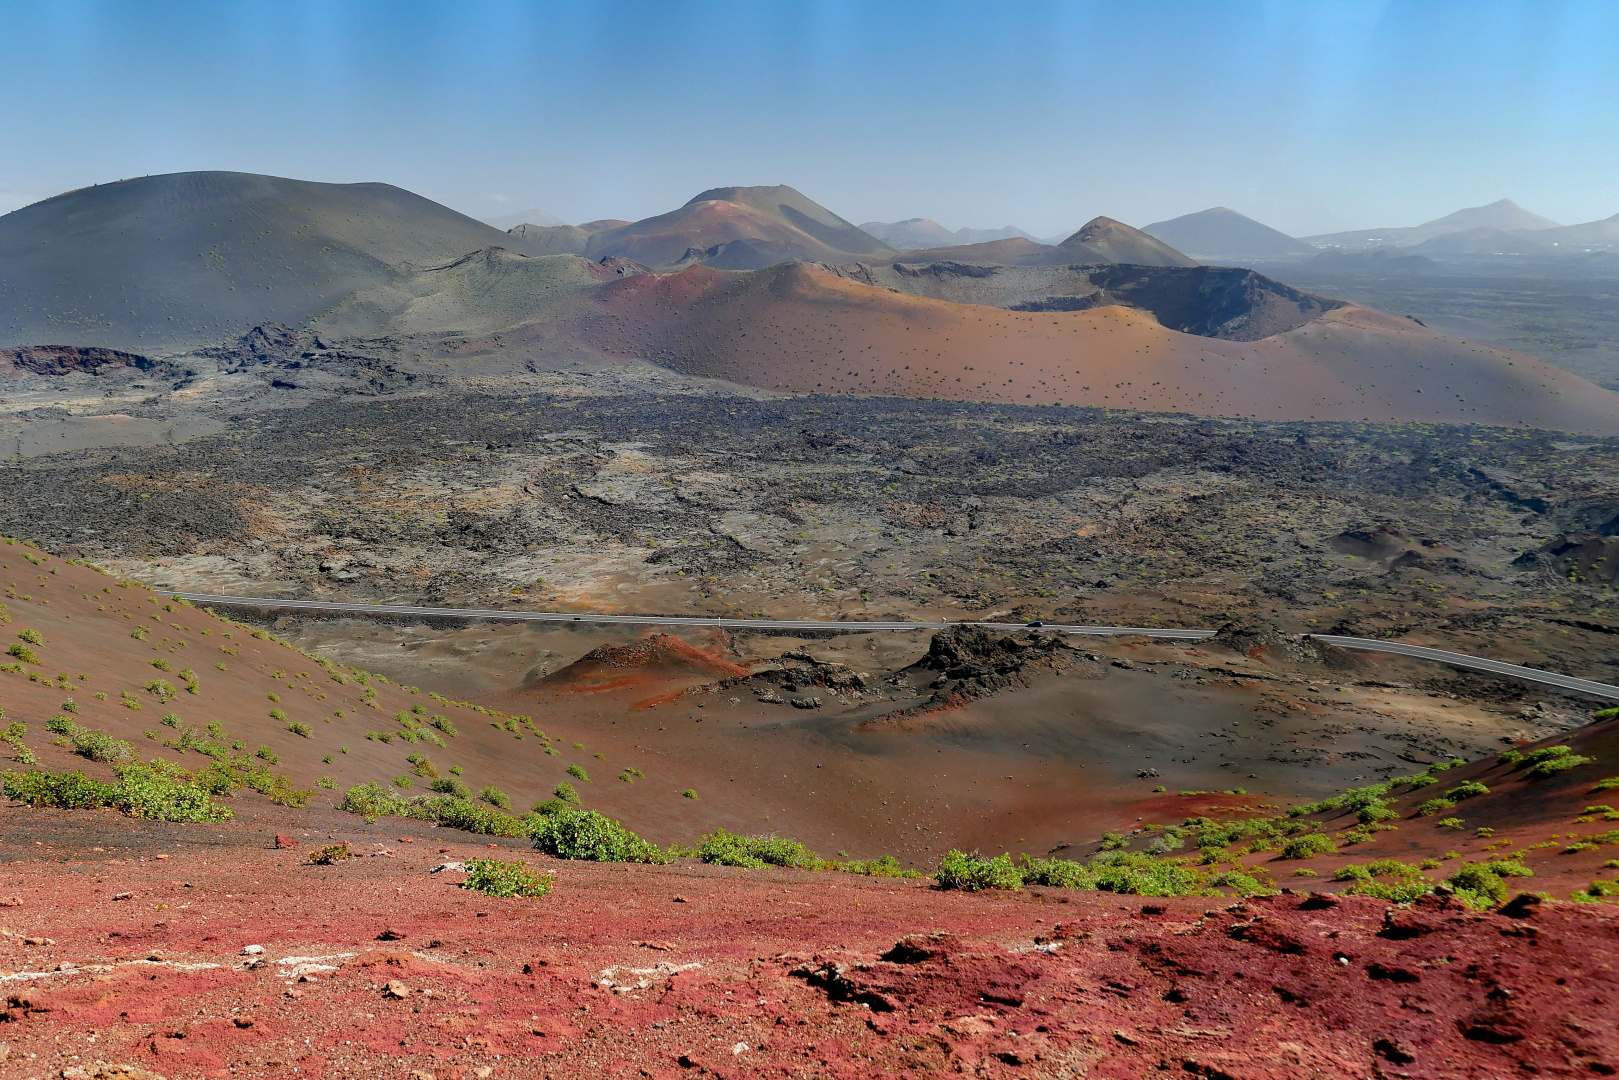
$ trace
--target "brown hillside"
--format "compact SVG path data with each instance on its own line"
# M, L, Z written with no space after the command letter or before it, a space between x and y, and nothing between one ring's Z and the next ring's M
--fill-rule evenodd
M1273 419L1396 420L1521 425L1596 432L1619 432L1619 396L1520 353L1438 335L1414 322L1351 305L1332 310L1294 330L1253 342L1227 341L1168 330L1145 311L1115 306L1079 311L1015 312L904 295L857 282L818 267L794 264L744 276L697 266L671 275L643 275L609 282L579 329L587 341L612 354L656 359L681 370L777 390L1099 406Z
M587 731L575 730L539 737L548 719L537 714L529 726L323 662L242 626L134 584L117 582L86 565L72 564L15 542L0 543L0 578L8 586L0 607L0 653L15 643L26 656L0 656L0 706L6 722L19 721L28 726L23 742L48 770L81 769L110 778L110 770L54 745L44 723L64 711L78 724L133 743L141 758L164 757L197 771L209 762L205 755L163 746L162 739L178 740L185 729L222 724L221 742L241 741L248 753L265 746L280 760L274 767L299 788L315 790L315 805L334 805L346 788L364 781L411 777L410 795L426 792L429 778L415 774L407 756L421 751L444 776L454 764L464 768L460 778L475 790L491 784L507 792L520 811L549 794L572 763L588 763L606 783L617 770L638 765L648 774L632 791L625 783L588 802L622 815L639 805L654 818L659 803L692 805L678 796L691 780L648 765L645 756L594 758ZM431 737L410 743L401 734L414 726ZM430 726L432 716L443 716L458 734ZM29 644L18 635L33 630L44 644ZM194 672L196 693L185 690L185 671ZM288 729L294 723L308 725L307 738ZM323 775L334 779L336 788L316 787ZM554 740L559 753L545 752Z

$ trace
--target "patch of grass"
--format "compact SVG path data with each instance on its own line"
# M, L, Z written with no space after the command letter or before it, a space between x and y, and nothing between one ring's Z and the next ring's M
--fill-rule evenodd
M480 892L490 896L505 898L530 897L542 897L550 892L554 882L554 874L530 869L522 862L505 862L486 858L469 860L466 865L467 876L461 887Z
M685 789L681 794L683 798L689 799L695 801L699 799L698 794L695 789Z
M1455 807L1456 803L1452 800L1444 798L1436 798L1425 801L1415 808L1415 813L1419 816L1431 816Z
M577 765L569 765L566 770L567 774L577 780L584 782L591 782L588 773L583 768Z
M1466 781L1444 793L1444 798L1457 801L1482 795L1488 794L1490 790L1486 785L1476 781Z
M307 739L312 737L313 729L307 723L295 721L287 725L287 730L291 733Z
M509 811L513 806L508 795L499 788L493 785L482 788L477 794L477 798L482 801L500 809Z

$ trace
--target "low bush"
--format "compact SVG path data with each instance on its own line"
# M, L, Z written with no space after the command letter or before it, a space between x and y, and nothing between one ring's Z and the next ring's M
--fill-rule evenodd
M506 898L544 896L550 892L554 881L554 873L533 870L520 862L504 862L492 859L472 859L466 863L467 876L461 887L481 892L490 896Z
M440 777L432 781L429 786L433 792L453 796L464 799L471 799L473 792L469 785L454 777Z
M760 868L771 865L791 868L818 869L827 866L826 862L800 842L784 838L760 836L751 837L731 834L722 829L702 837L695 853L696 857L706 863L739 867Z
M1444 793L1444 798L1452 800L1461 800L1487 794L1491 791L1487 786L1477 781L1466 781Z
M1512 860L1497 860L1489 862L1468 865L1449 876L1445 882L1456 891L1458 898L1471 907L1482 909L1496 906L1505 901L1510 890L1503 878L1533 876L1533 871L1522 863Z
M116 785L90 778L81 771L62 773L51 773L39 770L29 770L24 772L7 772L0 775L5 797L31 805L72 809L94 809L113 805L117 792Z
M1530 766L1525 775L1531 779L1548 777L1595 761L1592 757L1574 754L1565 754L1541 760Z
M1019 867L1024 883L1061 888L1077 888L1094 887L1094 875L1090 874L1084 864L1071 860L1052 858L1036 858L1025 855Z
M1336 846L1329 836L1319 833L1308 833L1290 839L1284 843L1279 853L1280 859L1305 859L1335 851Z
M582 782L590 782L590 778L585 770L581 767L577 765L569 765L566 770L569 776Z
M663 852L619 823L595 811L570 808L541 817L533 828L534 847L558 858L594 861L655 863L668 861Z
M1021 888L1025 879L1008 854L992 857L952 849L941 861L935 876L940 889L959 889L965 891L982 891L990 889L1016 890Z
M352 850L347 842L340 843L322 847L311 851L307 857L307 862L316 865L332 865L356 857L356 853Z
M885 855L872 860L843 862L836 865L836 869L849 873L875 877L894 878L908 878L913 879L922 877L921 872L902 867L896 858L890 855Z
M493 786L486 786L477 793L477 799L503 810L510 810L512 806L511 800L500 788Z
M1419 816L1431 816L1453 808L1456 804L1453 800L1442 798L1436 798L1425 801L1415 808L1415 813Z

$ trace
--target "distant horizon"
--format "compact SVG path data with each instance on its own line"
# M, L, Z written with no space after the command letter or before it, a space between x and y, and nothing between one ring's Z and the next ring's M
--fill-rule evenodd
M1223 204L1293 236L1416 224L1504 197L1568 225L1619 213L1619 5L1602 0L1346 0L1340 3L1050 0L991 6L969 0L472 0L328 0L270 5L168 0L159 5L0 1L0 31L10 43L0 89L16 105L0 114L0 212L93 183L141 175L220 168L330 182L383 181L418 193L481 220L535 206L568 221L655 216L713 185L787 183L853 222L928 218L954 229L1014 226L1047 237L1102 214L1139 226Z

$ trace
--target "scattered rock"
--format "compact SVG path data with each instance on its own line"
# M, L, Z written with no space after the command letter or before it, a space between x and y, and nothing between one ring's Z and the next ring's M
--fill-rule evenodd
M21 897L13 896L8 897L0 897L0 907L19 907L23 905L23 901Z
M241 951L241 955L254 956L260 956L265 953L265 949L262 945L254 944L250 944L243 947Z
M401 999L407 997L411 992L409 988L403 983L398 980L389 980L384 989L384 996Z
M274 847L278 849L285 849L297 847L301 845L300 841L292 839L284 835L277 834L274 839Z
M383 941L395 941L404 939L407 935L404 931L392 928L387 928L377 935L376 940Z

